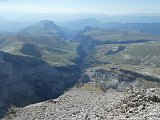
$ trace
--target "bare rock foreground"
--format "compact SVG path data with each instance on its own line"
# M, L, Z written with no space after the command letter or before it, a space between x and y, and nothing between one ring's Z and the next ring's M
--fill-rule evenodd
M55 100L50 100L45 102L39 103L24 107L25 108L15 108L11 109L10 113L4 118L1 120L160 120L160 99L158 95L159 95L160 91L159 89L150 89L144 92L135 91L127 92L129 93L123 92L118 92L115 90L108 90L105 92L101 92L100 90L94 89L89 89L73 88L73 89L67 92L66 93Z

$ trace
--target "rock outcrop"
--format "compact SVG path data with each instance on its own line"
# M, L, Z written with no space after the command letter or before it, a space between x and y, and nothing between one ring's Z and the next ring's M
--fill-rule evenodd
M120 112L119 114L125 118L132 119L140 119L145 120L152 119L156 119L156 120L160 119L160 111L159 113L160 107L160 93L159 95L160 90L159 88L155 89L151 88L153 89L147 89L147 91L142 91L132 90L128 93L127 94L124 99L123 99L119 105L117 105L116 111Z
M106 90L110 88L115 89L119 91L123 91L127 88L131 86L133 86L138 89L146 89L150 87L160 87L160 78L156 76L148 75L138 72L140 71L119 68L113 67L115 66L109 67L110 66L102 67L104 66L100 66L98 67L94 67L87 69L87 70L80 79L81 83L85 83L87 77L87 81L95 82L96 83L103 87L103 89L107 89Z

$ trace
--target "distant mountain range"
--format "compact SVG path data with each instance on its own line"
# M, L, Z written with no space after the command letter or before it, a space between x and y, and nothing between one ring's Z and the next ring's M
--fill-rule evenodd
M0 17L0 32L15 32L23 30L23 29L32 25L38 22L39 21L46 19L53 21L58 25L60 26L63 25L71 27L70 24L74 24L78 26L77 27L73 26L75 27L72 26L73 29L78 28L83 24L76 24L76 22L80 22L86 21L88 27L89 26L93 24L98 24L94 22L96 22L109 23L111 22L116 23L159 23L160 21L160 14L134 14L114 15L96 14L92 14L88 13L86 14L47 14L32 14L18 15L2 14ZM80 28L82 28L81 26ZM96 20L93 20L94 19Z
M87 26L98 27L103 27L101 26L103 23L93 18L87 18L89 19L84 19L75 21L67 22L60 25L69 29L78 30L82 30L83 29Z
M98 21L98 20L93 18L89 18L89 19L78 20L76 21L68 22L61 24L60 25L64 27L72 30L77 30L75 31L83 30L85 27L90 26L99 28L110 29L114 29L129 30L133 30L138 31L145 32L153 34L160 34L160 23L156 22L158 23L146 23L148 22L140 23L137 22L133 23L127 23L111 22L104 22Z

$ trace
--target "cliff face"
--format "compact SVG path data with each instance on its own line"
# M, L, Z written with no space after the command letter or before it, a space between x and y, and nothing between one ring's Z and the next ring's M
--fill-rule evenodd
M153 70L151 69L148 74L147 71L145 67L143 68L138 67L135 69L132 68L137 66L130 66L130 68L126 66L126 68L121 66L119 66L119 67L115 65L111 66L110 65L106 66L105 65L103 66L88 68L81 78L79 82L80 84L86 83L86 80L97 84L106 91L106 90L111 88L119 91L123 91L127 89L132 86L136 89L144 89L151 88L160 87L160 77L155 75L151 72ZM144 70L145 72L145 73L143 72Z
M24 106L33 103L47 100L52 98L56 98L60 95L68 88L75 84L80 75L80 71L76 66L60 67L53 67L41 60L36 59L31 57L19 56L8 54L9 53L0 52L0 96L1 94L0 101L0 116L4 115L5 111L6 112L10 105L20 106Z

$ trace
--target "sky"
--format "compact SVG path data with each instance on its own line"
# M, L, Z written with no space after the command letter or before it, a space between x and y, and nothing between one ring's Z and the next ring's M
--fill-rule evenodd
M108 15L128 14L139 13L139 14L144 13L148 14L157 13L159 14L160 12L160 0L0 0L0 14L5 13L55 13L60 14L58 13L68 14L87 13L107 14Z

